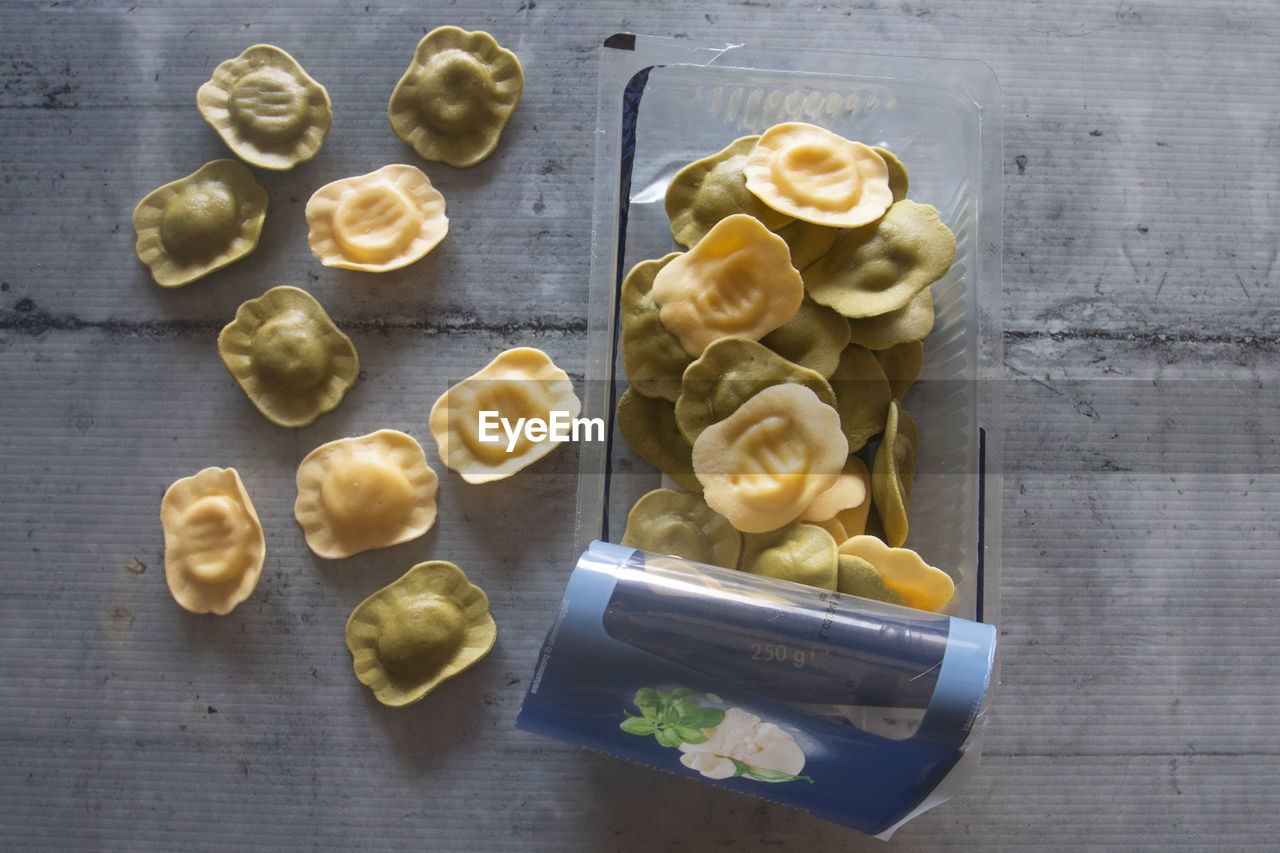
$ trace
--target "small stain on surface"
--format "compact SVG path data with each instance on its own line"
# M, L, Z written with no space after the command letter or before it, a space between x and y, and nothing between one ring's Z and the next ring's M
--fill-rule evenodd
M1149 228L1144 224L1137 224L1137 231L1142 234L1145 234L1149 232Z
M1015 164L1019 175L1025 174L1025 170L1027 165L1028 159L1025 155L1019 155L1015 157Z
M131 574L140 575L144 573L147 569L147 565L137 558L135 557L131 563L125 565L125 571Z
M1100 130L1095 129L1088 132L1091 137L1101 137L1104 133Z

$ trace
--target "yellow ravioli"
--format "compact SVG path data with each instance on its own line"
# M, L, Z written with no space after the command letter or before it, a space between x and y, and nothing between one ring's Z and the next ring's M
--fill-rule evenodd
M551 452L560 442L551 439L552 419L566 425L580 414L581 403L566 372L556 366L546 353L534 348L523 347L505 351L478 372L450 388L434 404L429 415L429 429L435 439L442 461L469 483L484 483L508 477ZM524 428L535 418L547 428L543 438L532 437ZM515 434L512 438L501 424L504 420Z
M249 254L257 245L267 209L267 193L254 179L249 169L238 161L223 159L208 163L189 176L161 186L143 198L134 209L132 223L137 238L136 254L149 267L155 281L162 287L177 287L198 279Z
M171 593L180 606L191 612L225 615L250 595L258 583L265 556L264 534L255 509L236 470L210 467L172 484L164 495L160 512L165 544L165 578Z
M787 383L763 388L725 419L704 429L693 446L692 463L708 506L728 519L739 530L750 533L772 531L794 521L814 499L836 481L849 452L835 409L820 400L813 391L802 385Z
M219 64L210 79L197 91L197 105L201 115L218 133L235 154L251 165L274 170L287 170L315 156L332 124L332 107L327 91L306 73L292 56L274 45L259 44L248 48L237 57Z
M305 208L311 252L326 266L375 272L394 270L419 260L447 235L449 222L445 212L445 199L422 171L409 165L388 165L368 174L338 180L323 186L312 195Z
M954 594L954 582L947 573L930 566L914 551L904 548L891 548L878 538L870 535L860 535L848 539L839 546L839 554L859 557L871 564L880 575L886 585L900 596L906 606L936 612L945 607Z
M818 494L798 517L799 521L818 523L834 520L841 526L837 529L847 532L843 522L837 519L838 513L868 504L870 495L869 488L869 476L866 465L857 456L850 456L846 461L837 480L826 490ZM837 540L843 542L843 536Z
M815 125L798 122L790 122L773 126L761 135L743 167L748 189L772 208L801 220L834 227L857 227L873 221L883 215L893 201L886 161L872 148Z
M420 700L442 682L462 672L483 658L495 643L497 630L484 591L470 582L459 567L446 561L431 561L415 565L399 579L369 596L354 609L346 624L345 636L357 679L374 693L379 702L392 707L401 707Z
M293 511L312 551L322 558L340 559L368 550L399 544L421 536L436 522L438 478L427 462L422 448L410 435L385 428L363 436L345 438L325 443L304 457L296 472L297 497Z
M856 461L856 465L852 464L844 470L860 478L863 485L864 499L856 505L837 511L832 521L839 525L844 535L837 540L841 542L850 537L865 534L873 498L871 473L864 462L856 457L850 457L851 463Z
M522 95L524 83L523 71L516 55L501 47L491 35L483 31L471 32L447 25L427 33L419 42L413 60L392 93L387 110L394 133L426 160L441 161L456 167L472 166L486 158L495 148L505 126Z
M285 427L302 427L336 407L356 380L360 368L353 342L335 326L321 305L305 291L283 285L241 305L233 322L227 325L218 336L218 351L226 368L259 411L272 422Z
M661 324L677 338L688 355L697 358L711 342L721 337L736 336L756 340L783 325L797 313L804 296L804 285L799 273L792 267L786 242L749 215L734 214L718 221L692 249L672 259L658 270L653 280L652 296L658 307Z

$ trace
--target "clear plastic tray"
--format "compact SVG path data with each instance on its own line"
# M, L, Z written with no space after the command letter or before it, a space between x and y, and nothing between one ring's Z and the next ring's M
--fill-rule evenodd
M779 122L797 120L825 126L849 138L891 149L910 170L910 198L935 206L958 240L954 267L933 288L937 322L926 340L923 374L903 402L920 427L920 451L911 499L909 547L952 575L958 588L949 613L977 621L996 622L1000 525L1000 437L997 387L1001 360L1000 277L1002 239L1000 91L991 71L981 62L805 52L783 54L621 34L609 39L602 50L598 113L588 350L583 415L603 418L610 427L606 442L582 445L577 538L583 547L593 539L620 540L629 508L642 494L661 485L661 475L631 451L614 427L614 407L627 384L618 353L618 292L626 271L642 260L661 257L675 248L662 202L667 184L680 167Z

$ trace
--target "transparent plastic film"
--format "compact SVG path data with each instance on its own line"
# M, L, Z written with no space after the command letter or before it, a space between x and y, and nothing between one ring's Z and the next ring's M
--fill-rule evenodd
M620 641L805 710L859 726L854 714L868 705L912 719L929 705L947 647L949 618L668 557L643 555L644 567L617 569L617 584L604 616L605 631Z

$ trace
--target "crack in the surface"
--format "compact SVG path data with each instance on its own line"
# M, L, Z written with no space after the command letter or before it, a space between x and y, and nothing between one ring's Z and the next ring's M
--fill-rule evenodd
M30 300L23 299L10 310L0 310L0 334L8 333L36 337L55 332L100 331L113 337L168 338L192 335L216 335L226 323L209 320L159 320L139 321L109 318L104 320L86 320L71 314L56 314L36 310ZM427 334L484 333L505 337L521 334L579 334L588 331L585 319L571 318L562 320L535 318L519 321L497 322L465 316L440 320L421 318L394 318L335 320L338 327L348 332L389 334L395 332L414 332Z
M1268 347L1280 344L1280 337L1273 335L1230 333L1209 333L1190 330L1152 330L1080 328L1069 330L1004 330L1003 337L1006 342L1013 343L1047 340L1056 342L1079 341L1093 341L1137 343L1154 346L1172 344L1199 344L1256 347Z
M34 337L53 332L99 331L115 337L167 338L188 335L217 333L226 324L211 320L133 320L119 319L87 320L72 314L55 314L37 309L32 300L23 298L8 309L0 310L0 332ZM581 334L589 331L585 318L533 318L500 322L463 314L438 319L415 317L336 319L337 325L346 331L361 333L417 332L426 334L479 333L508 337L519 334ZM1242 333L1214 333L1183 329L1109 329L1091 327L1066 330L1032 330L1008 329L1003 332L1004 341L1011 344L1048 340L1057 343L1076 341L1120 342L1156 346L1175 344L1194 344L1266 349L1280 346L1280 336Z

